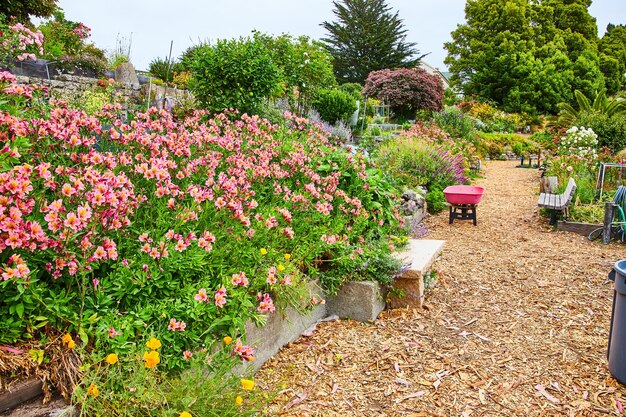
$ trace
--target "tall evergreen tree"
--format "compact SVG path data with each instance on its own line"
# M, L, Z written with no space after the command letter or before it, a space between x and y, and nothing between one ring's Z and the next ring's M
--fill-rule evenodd
M335 75L341 83L350 82L363 83L371 71L383 69L393 69L414 66L418 64L421 57L415 57L418 53L415 43L407 42L406 37L407 32L397 10L394 14L384 0L342 0L333 2L336 19L333 23L325 21L320 25L328 31L327 37L322 39L325 43L334 60Z

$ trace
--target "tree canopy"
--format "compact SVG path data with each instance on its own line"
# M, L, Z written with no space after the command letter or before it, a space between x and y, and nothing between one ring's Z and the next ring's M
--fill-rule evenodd
M407 33L398 12L393 13L385 0L341 0L333 2L336 21L332 22L325 21L320 25L328 31L327 37L323 38L328 50L333 57L335 74L340 83L353 82L363 84L370 72L383 69L394 69L402 67L409 67L417 65L421 57L416 57L418 51L415 43L406 41Z
M3 0L0 3L0 14L4 14L8 18L12 17L22 22L29 20L29 16L46 17L51 16L56 9L57 0Z
M580 90L585 96L592 97L605 86L605 74L616 73L616 63L612 56L603 57L598 53L596 20L588 12L590 0L508 0L504 3L500 0L469 0L465 6L466 23L458 26L452 33L453 41L445 44L448 54L446 61L453 75L453 81L460 85L466 95L474 95L483 100L491 100L509 111L536 113L556 113L559 103L572 101L574 90Z
M599 41L598 48L600 52L601 69L605 76L607 91L610 94L614 94L620 89L626 87L626 26L609 24L604 35Z

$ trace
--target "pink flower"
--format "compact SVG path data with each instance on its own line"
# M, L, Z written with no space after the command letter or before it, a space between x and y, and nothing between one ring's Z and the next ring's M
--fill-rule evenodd
M183 356L185 360L190 360L192 358L193 354L193 353L187 350L186 349L183 353Z
M168 330L173 331L183 331L186 327L186 323L181 320L182 321L178 321L174 318L171 318L169 323L168 326Z
M250 361L254 360L254 349L247 345L243 345L240 339L237 339L233 350L233 354L237 354L242 361Z
M226 304L226 291L225 287L222 286L218 291L217 290L214 297L215 299L215 304L216 306L221 308L222 307Z
M111 338L121 335L122 333L117 331L112 327L108 329L108 336Z
M292 228L288 227L283 229L283 234L288 237L286 238L293 239L294 237L294 232Z
M257 298L260 302L258 307L257 310L262 313L269 312L273 312L275 311L275 307L273 301L270 296L266 293L262 295L259 293L257 296Z
M232 277L231 282L233 286L239 286L244 287L248 286L249 283L247 278L244 272L240 272L237 274L233 274Z
M276 277L277 271L276 267L270 267L268 270L268 276L266 280L267 283L271 285L275 284L277 281Z
M201 288L198 292L194 297L195 300L199 302L208 302L208 298L207 293L205 288Z

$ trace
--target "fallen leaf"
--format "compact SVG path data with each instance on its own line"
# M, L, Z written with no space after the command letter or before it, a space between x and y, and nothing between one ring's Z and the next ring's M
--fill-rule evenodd
M534 388L542 395L551 402L555 404L557 404L561 402L555 397L546 391L544 386L540 384L536 384Z
M403 402L404 401L408 399L414 398L418 398L425 395L427 393L424 391L419 391L417 392L416 392L400 398L395 401L397 403Z

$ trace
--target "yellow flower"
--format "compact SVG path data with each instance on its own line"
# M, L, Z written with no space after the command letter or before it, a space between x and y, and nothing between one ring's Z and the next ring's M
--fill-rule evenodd
M260 251L261 255L263 255L263 256L267 254L268 253L267 249L263 248L261 248Z
M87 392L88 394L93 396L96 397L99 395L99 391L96 385L92 384L88 387Z
M236 405L241 405L243 402L243 398L241 396L237 396L235 400Z
M62 344L68 344L72 339L71 335L68 333L66 333L62 338Z
M287 261L289 261L290 257L291 259L291 254L287 253L284 254L284 259Z
M254 381L245 379L241 379L241 384L243 388L243 389L251 391L254 387Z
M192 417L192 416L189 412L185 411L184 411L180 413L179 417Z
M146 352L143 355L145 362L145 367L148 368L154 368L156 365L160 363L160 357L158 352L153 350L154 351Z
M277 268L279 271L284 271L285 269L285 267L281 264L279 264Z
M70 339L68 343L67 344L68 349L74 349L75 345L75 342L74 341Z
M106 356L106 362L112 365L116 364L118 361L118 355L114 353L112 353Z
M154 338L150 338L146 344L147 347L153 350L155 350L159 349L162 345L161 343L158 339Z
M227 336L223 338L223 341L225 345L229 345L232 341L233 340L232 337L228 336Z

